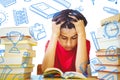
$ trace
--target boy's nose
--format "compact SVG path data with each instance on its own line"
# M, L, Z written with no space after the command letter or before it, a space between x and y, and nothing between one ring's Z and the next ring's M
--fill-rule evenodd
M67 42L67 46L70 47L71 45L71 41L69 39Z

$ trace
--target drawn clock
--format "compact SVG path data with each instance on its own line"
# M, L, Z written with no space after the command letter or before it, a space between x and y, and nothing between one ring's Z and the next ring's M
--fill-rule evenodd
M106 49L106 53L104 54L108 55L112 55L110 56L106 56L106 58L110 61L116 61L118 58L113 55L117 55L116 49L118 48L115 46L110 46Z
M111 22L104 25L104 36L108 38L113 38L117 37L118 33L119 33L119 29L118 22L116 21L112 22Z

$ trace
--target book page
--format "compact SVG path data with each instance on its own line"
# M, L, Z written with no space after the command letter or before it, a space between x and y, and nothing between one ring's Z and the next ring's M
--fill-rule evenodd
M62 77L63 73L60 69L56 68L48 68L44 71L43 76L46 77Z
M87 78L81 73L76 72L72 71L68 71L70 72L65 72L62 77L66 79L70 78L72 79L76 78L74 79L79 78Z

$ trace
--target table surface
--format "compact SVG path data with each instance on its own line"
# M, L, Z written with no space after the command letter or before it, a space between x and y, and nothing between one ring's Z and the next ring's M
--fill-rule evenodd
M86 78L88 79L69 79L57 78L43 78L35 79L37 78L31 79L29 80L99 80L97 77L93 76L91 77Z
M42 80L100 80L95 77L90 77L86 79L68 79L56 78L45 78Z

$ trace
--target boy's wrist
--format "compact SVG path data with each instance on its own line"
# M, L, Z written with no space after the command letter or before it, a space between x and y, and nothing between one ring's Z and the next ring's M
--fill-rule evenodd
M56 34L52 34L52 38L54 39L57 39L58 37L58 35Z
M84 33L78 33L78 37L86 37L86 34Z

